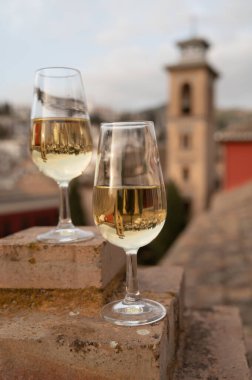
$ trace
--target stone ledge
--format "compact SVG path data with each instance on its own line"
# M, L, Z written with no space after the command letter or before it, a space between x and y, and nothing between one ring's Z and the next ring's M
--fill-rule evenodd
M24 306L20 308L18 301L10 308L0 309L0 378L8 380L16 379L25 380L76 380L80 379L95 380L142 380L171 379L178 345L177 335L180 328L179 323L180 307L183 305L178 302L184 292L183 269L176 267L163 268L155 267L141 270L139 275L142 280L143 295L148 296L161 302L167 307L168 315L164 320L157 324L129 328L110 325L99 318L100 305L79 305L78 303L69 305L66 299L59 308L56 301L54 305L40 305L28 310ZM163 285L151 282L152 280L148 273L155 277L162 278ZM173 273L172 285L165 279L170 277L168 272Z
M252 380L246 359L246 353L245 349L241 322L238 309L231 307L220 306L203 310L188 310L185 316L185 331L181 336L181 340L178 364L174 376L173 380L193 380L197 379L216 380L220 379L237 380Z
M18 288L73 289L92 287L99 289L105 288L108 284L120 271L124 270L125 258L125 254L122 249L113 246L105 241L101 236L95 227L84 227L88 230L92 230L95 234L94 238L85 242L66 244L47 244L36 241L36 235L49 229L49 227L35 227L17 233L0 240L0 288Z
M172 373L172 369L174 366L174 362L179 344L179 336L180 332L183 328L184 297L185 291L185 285L184 272L181 267L168 265L167 263L163 263L159 266L151 267L143 267L139 269L139 283L140 289L144 289L152 294L148 298L155 298L155 293L159 294L159 298L163 297L162 304L166 304L168 297L171 297L168 309L169 341L169 348L166 354L167 366L170 370L170 374ZM169 289L169 295L165 292ZM169 308L173 310L173 312L169 312Z
M43 313L23 313L7 320L1 319L0 336L0 353L1 361L0 378L7 379L23 378L31 380L72 379L160 379L160 366L166 367L160 360L161 347L167 346L167 321L162 322L155 326L145 326L137 328L127 328L111 326L97 319L89 319L82 315L72 316Z

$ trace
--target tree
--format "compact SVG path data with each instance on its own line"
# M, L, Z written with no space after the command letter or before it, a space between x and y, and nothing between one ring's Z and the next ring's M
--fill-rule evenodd
M0 115L11 115L13 112L12 106L8 103L7 102L5 103L0 104Z
M71 181L70 188L70 203L71 215L72 221L74 225L85 225L85 218L83 210L82 211L81 199L79 191L79 183L78 178L76 178Z

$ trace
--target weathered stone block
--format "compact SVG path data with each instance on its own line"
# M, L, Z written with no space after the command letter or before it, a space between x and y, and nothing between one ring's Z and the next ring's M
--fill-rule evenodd
M155 298L155 294L158 294L159 300L166 306L168 311L167 316L169 328L169 342L167 350L162 352L165 356L168 369L173 367L179 342L179 335L182 328L183 330L184 295L185 291L184 272L181 267L168 265L165 261L164 265L154 267L142 268L139 271L140 287L150 293L149 298ZM145 293L147 297L149 293ZM168 288L170 292L167 292Z
M177 267L166 267L164 271L161 267L142 269L139 274L141 288L143 295L161 302L167 307L168 316L157 324L134 327L115 326L105 322L99 317L100 305L80 305L72 300L70 305L67 299L50 304L46 303L29 307L19 304L19 298L15 299L15 304L7 305L0 310L0 379L59 380L76 380L80 379L95 380L164 380L171 379L178 345L177 337L179 330L180 300L184 291L183 270ZM77 292L73 290L73 298L77 297ZM122 295L116 294L112 298L118 298ZM159 279L152 283L155 277Z
M95 237L85 242L81 242L68 244L47 244L36 241L36 236L40 233L48 229L44 227L35 227L17 233L0 240L0 288L16 288L75 289L91 287L102 289L121 271L124 270L125 258L125 254L122 249L113 246L103 239L95 227L85 227L86 229L91 230L95 233Z
M185 316L185 330L181 338L179 361L174 376L174 380L216 379L241 380L250 380L251 376L247 362L241 322L238 309L233 307L228 307L222 306L200 310L188 310Z
M0 336L0 356L1 360L0 373L0 378L7 379L52 380L57 379L130 379L160 379L160 366L162 366L163 373L161 378L165 379L166 367L160 362L161 346L165 353L167 349L167 320L153 326L147 326L136 328L127 328L112 326L98 320L91 320L81 315L76 316L36 313L22 313L14 318L1 319ZM161 355L163 361L165 355Z

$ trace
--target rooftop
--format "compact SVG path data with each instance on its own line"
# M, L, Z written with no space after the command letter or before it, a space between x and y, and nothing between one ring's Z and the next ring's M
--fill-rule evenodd
M180 54L181 52L180 58L178 63L171 65L166 67L169 71L188 70L200 68L201 69L203 68L207 70L215 77L219 76L218 72L208 63L206 55L207 51L210 46L209 42L202 38L197 37L193 37L188 39L177 42L177 45L180 49Z
M246 121L244 122L230 124L224 131L220 131L216 132L215 137L216 141L221 142L245 142L252 141L252 121Z
M237 306L240 310L245 328L245 335L250 363L252 367L252 292L251 283L252 261L252 236L251 232L252 220L252 182L231 191L222 192L216 197L210 210L202 214L191 223L185 232L172 248L167 259L170 263L184 266L187 280L186 303L188 307L209 307L214 305L223 304Z
M194 37L193 38L185 39L187 40L178 41L177 44L180 48L185 48L191 46L198 47L202 47L206 49L210 47L210 43L206 40L202 38Z

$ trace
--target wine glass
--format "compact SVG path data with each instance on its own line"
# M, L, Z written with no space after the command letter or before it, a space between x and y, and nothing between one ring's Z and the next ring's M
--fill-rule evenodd
M159 159L154 126L153 122L138 122L103 123L101 127L96 165L93 198L93 208L94 220L102 235L109 242L124 249L126 256L126 294L123 300L111 302L102 308L102 315L104 319L118 325L134 326L152 323L161 320L166 314L166 308L159 303L148 299L142 299L138 288L137 271L137 253L138 249L152 241L160 232L164 224L166 216L166 200L165 189Z
M89 239L93 237L93 233L77 228L72 224L69 205L69 199L68 190L69 182L74 178L81 175L91 161L92 153L92 142L89 117L87 110L83 84L80 72L75 69L63 67L50 67L40 69L36 72L31 120L31 131L30 148L32 160L43 173L56 181L60 190L60 198L59 221L57 227L50 231L37 236L37 240L52 243L69 243L69 242Z

